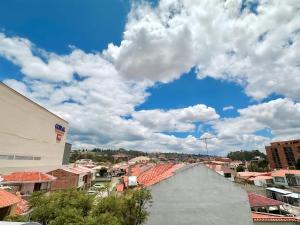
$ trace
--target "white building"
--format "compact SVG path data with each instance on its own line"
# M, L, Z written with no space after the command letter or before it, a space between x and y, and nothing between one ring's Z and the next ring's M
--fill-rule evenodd
M68 122L27 98L0 82L0 136L0 173L8 173L14 171L38 169L47 167L51 168L57 166L67 163L71 146L66 142L68 127Z

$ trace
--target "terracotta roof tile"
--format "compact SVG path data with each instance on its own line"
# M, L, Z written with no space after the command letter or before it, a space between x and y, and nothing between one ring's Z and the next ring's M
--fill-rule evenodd
M290 217L286 216L273 214L261 213L254 212L253 211L252 216L253 221L258 222L300 222L300 219L294 217Z
M123 192L124 190L124 184L117 184L116 187L116 191L119 192Z
M4 185L5 184L10 183L16 183L41 182L49 182L55 180L56 178L50 175L43 173L35 171L32 172L14 172L8 175L6 175L2 176Z
M278 206L283 204L284 203L273 199L268 198L264 196L253 193L249 193L248 196L249 201L250 205L250 207L255 207L272 206Z
M172 176L176 170L184 166L184 164L175 164L167 163L165 164L160 164L156 165L142 173L138 177L138 183L146 186L150 186L159 182L163 180Z
M21 199L15 195L2 189L0 189L0 208L2 208L16 204L21 201Z
M300 170L286 170L283 169L279 170L272 172L272 176L275 177L283 177L286 175L284 174L289 174L300 175Z

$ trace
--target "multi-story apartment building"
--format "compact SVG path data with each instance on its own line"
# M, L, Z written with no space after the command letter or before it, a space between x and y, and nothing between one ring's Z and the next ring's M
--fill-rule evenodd
M298 140L293 140L277 142L272 142L270 146L266 146L265 148L266 150L267 156L271 169L275 169L284 168L282 169L290 168L294 168L297 161L300 157L300 139Z
M70 149L70 144L66 143L67 132L68 126L68 122L47 110L4 84L0 82L0 174L8 173L14 171L38 169L45 167L49 167L49 168L61 165L67 162Z

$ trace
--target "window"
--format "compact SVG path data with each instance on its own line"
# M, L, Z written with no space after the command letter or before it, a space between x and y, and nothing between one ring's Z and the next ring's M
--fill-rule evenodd
M7 154L8 155L4 154L0 154L0 160L41 160L41 157L39 156L29 156L19 155L9 154L11 155Z
M279 157L278 150L277 148L273 148L272 151L272 157L275 164L275 167L278 168L282 168L282 165Z
M276 177L274 178L275 182L280 183L285 183L285 181L284 177Z
M287 161L289 166L295 166L295 158L291 147L284 147L284 151L286 158Z

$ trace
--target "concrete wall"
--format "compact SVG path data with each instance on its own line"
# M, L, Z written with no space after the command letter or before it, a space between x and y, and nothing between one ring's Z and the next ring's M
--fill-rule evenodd
M273 224L280 225L295 225L300 223L294 222L285 222L283 221L279 222L275 222L272 221L268 222L254 222L254 225L275 225Z
M11 89L2 83L0 83L0 116L1 120L0 125L0 174L1 172L1 168L16 167L14 168L62 165L64 149L67 135L68 122L60 118ZM59 142L56 139L55 125L58 124L66 128L66 130L62 138ZM11 160L15 156L22 156L17 159ZM29 157L24 160L24 156ZM7 156L12 158L4 158Z

